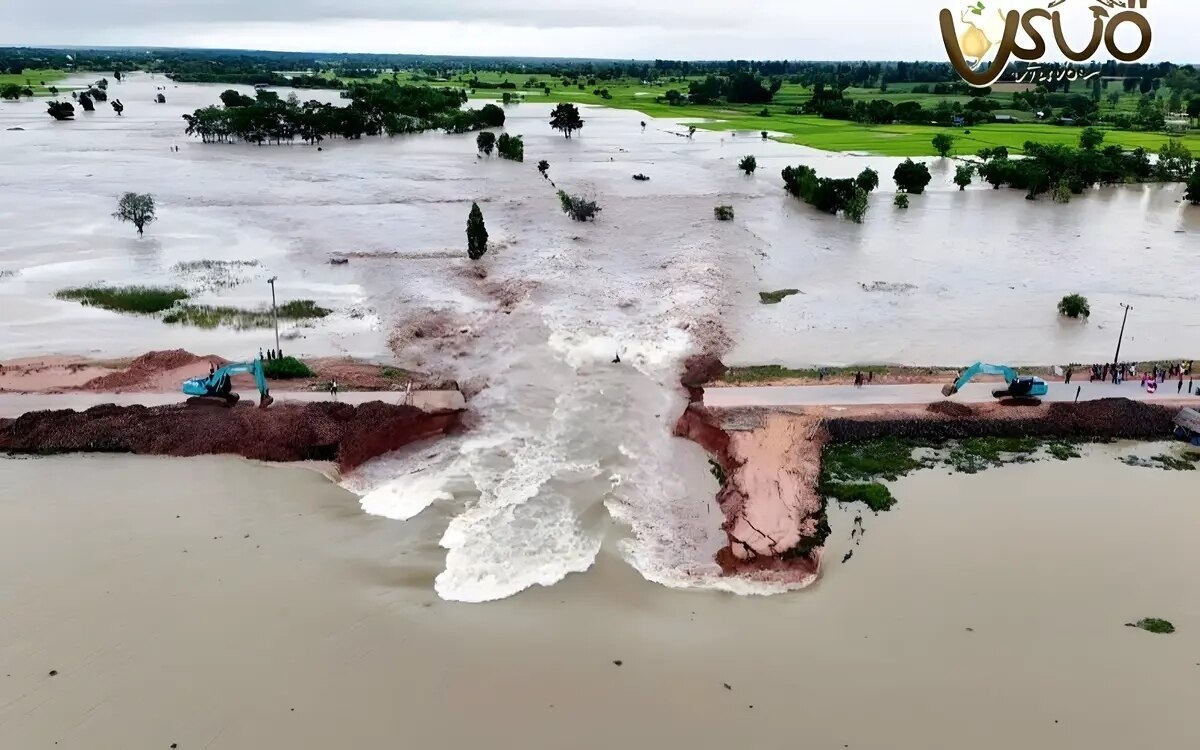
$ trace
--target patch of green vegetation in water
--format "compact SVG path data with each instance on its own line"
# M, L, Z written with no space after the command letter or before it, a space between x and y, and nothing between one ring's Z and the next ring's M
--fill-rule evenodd
M709 458L710 472L718 482L723 489L726 486L727 476L725 472L718 462Z
M848 503L861 502L873 511L882 512L890 510L897 502L895 498L886 486L877 482L867 483L852 483L830 482L821 484L817 490L822 496L844 504Z
M187 299L189 295L187 291L178 287L165 288L138 286L110 287L98 286L63 289L55 294L59 300L76 301L86 306L93 306L112 311L143 314L152 314L173 308L177 302Z
M274 326L274 318L271 309L247 310L233 307L198 305L182 305L171 310L163 319L165 323L190 325L208 329L224 326L228 326L240 330L260 328L270 328ZM323 318L330 314L330 310L320 307L310 300L298 300L285 303L278 307L278 317L282 320L305 320Z
M1132 627L1141 629L1151 633L1160 634L1171 634L1175 632L1175 628L1173 624L1166 620L1158 618L1144 618L1135 623L1127 623L1126 627Z
M824 450L818 492L824 498L842 503L862 502L876 512L889 511L897 502L883 481L894 481L916 470L946 466L960 473L975 474L990 468L1016 463L1026 463L1039 460L1039 451L1044 447L1046 456L1063 461L1081 456L1074 444L1062 441L1045 442L1031 437L992 437L974 438L940 443L891 437L873 440L832 444ZM917 449L928 449L921 457L916 454Z
M1200 453L1185 453L1181 455L1160 454L1149 458L1143 458L1139 456L1124 456L1120 460L1127 465L1144 468L1154 468L1172 471L1196 471L1200 462Z
M777 304L787 297L799 294L801 290L795 289L784 289L771 292L759 292L761 304Z

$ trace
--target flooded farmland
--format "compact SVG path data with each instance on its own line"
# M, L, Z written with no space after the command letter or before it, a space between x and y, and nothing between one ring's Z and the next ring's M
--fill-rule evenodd
M644 577L670 586L731 585L718 577L712 554L725 542L703 451L669 435L684 402L675 384L681 359L699 349L726 350L728 364L879 362L953 364L989 357L1014 363L1092 361L1112 355L1120 301L1135 305L1124 351L1132 359L1186 355L1200 349L1200 323L1179 313L1197 302L1195 265L1200 217L1178 204L1182 186L1142 186L1095 191L1064 206L1026 201L1018 191L956 190L948 161L930 160L935 182L905 213L892 209L889 186L896 159L831 154L762 140L757 133L698 132L628 111L584 108L585 129L568 141L549 129L547 105L509 106L506 131L525 136L525 164L477 158L473 136L437 134L327 142L323 147L202 144L184 137L181 114L214 102L226 85L180 85L138 74L112 89L127 105L123 118L102 107L71 122L53 122L39 101L0 104L0 219L7 230L0 251L0 357L58 353L113 357L172 347L244 357L272 343L270 331L203 330L101 311L54 299L57 289L89 283L191 283L178 264L208 260L253 261L236 284L203 289L198 302L254 307L270 300L266 279L276 275L282 299L312 299L335 313L313 324L284 326L284 350L300 355L347 354L454 377L473 393L476 429L426 452L375 462L349 481L370 513L406 521L426 543L446 549L434 586L444 599L477 601L501 598L591 567L614 519L621 525L614 549ZM818 213L783 194L779 170L803 162L827 176L849 176L870 165L883 177L864 226ZM142 238L110 217L118 195L129 190L154 194L160 217ZM596 198L603 210L595 224L576 224L563 217L553 188L534 168L544 158L557 187ZM482 207L494 247L475 270L465 254L465 217L473 200ZM1071 291L1089 296L1094 314L1087 324L1059 322L1053 305ZM759 306L756 292L788 287L804 291L776 306ZM735 166L748 152L758 155L759 173L747 179ZM736 221L714 222L712 208L733 204ZM300 97L334 100L336 93L305 91ZM166 105L152 103L158 86L165 86Z

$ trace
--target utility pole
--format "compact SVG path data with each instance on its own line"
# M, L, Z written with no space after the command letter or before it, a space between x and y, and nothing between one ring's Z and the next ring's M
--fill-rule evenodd
M1125 309L1122 324L1120 331L1116 352L1114 357L1113 372L1114 383L1117 383L1117 370L1119 363L1119 356L1126 324L1129 312L1133 309L1130 305L1121 302L1121 306Z
M277 280L278 276L273 276L268 281L271 287L272 301L272 307L274 322L276 350L276 357L281 357L281 352L279 342L279 331L277 309L276 303L275 284Z

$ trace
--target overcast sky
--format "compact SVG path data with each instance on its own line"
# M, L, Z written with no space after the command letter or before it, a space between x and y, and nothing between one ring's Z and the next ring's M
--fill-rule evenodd
M122 45L241 48L254 49L478 55L701 59L945 59L936 17L941 7L966 8L966 0L561 0L57 0L52 4L23 0L0 0L0 45ZM1194 41L1200 31L1200 3L1195 0L1150 0L1146 13L1156 33L1148 59L1187 62L1196 58ZM1074 14L1066 39L1081 48L1089 37L1091 0L1067 0L1059 9ZM988 8L1021 9L1046 5L1047 0L983 0Z

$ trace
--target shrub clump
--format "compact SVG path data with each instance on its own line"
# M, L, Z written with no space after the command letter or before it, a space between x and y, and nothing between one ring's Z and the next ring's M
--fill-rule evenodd
M1058 311L1061 316L1077 319L1082 318L1086 319L1090 317L1090 305L1086 297L1078 294L1072 294L1064 297L1058 304Z
M293 357L289 356L278 359L263 360L263 370L266 377L273 379L293 379L314 377L315 373L303 362Z
M558 194L563 212L567 214L576 221L583 222L594 219L596 214L602 210L595 202L571 195L559 189Z
M724 221L730 221L734 219L735 215L733 207L728 205L714 206L714 216L717 220Z
M496 145L496 149L500 157L519 162L523 162L524 148L523 141L521 136L511 136L505 133L500 136Z
M1171 634L1175 632L1175 628L1173 624L1165 619L1155 618L1144 618L1135 623L1127 623L1126 627L1132 627L1141 629L1151 633L1160 634Z
M799 294L801 290L795 289L783 289L778 291L768 292L759 292L761 304L777 304L787 297L794 295Z
M274 326L274 317L269 307L252 310L221 306L195 305L180 305L170 310L163 318L164 323L190 325L209 329L227 325L239 330L262 328L270 328ZM332 312L317 305L311 300L294 300L278 306L278 318L285 320L306 320L326 317Z
M151 314L170 309L178 302L189 297L188 292L181 288L163 288L139 286L111 287L94 286L63 289L56 293L56 298L63 300L76 301L86 306L93 306L117 312Z

